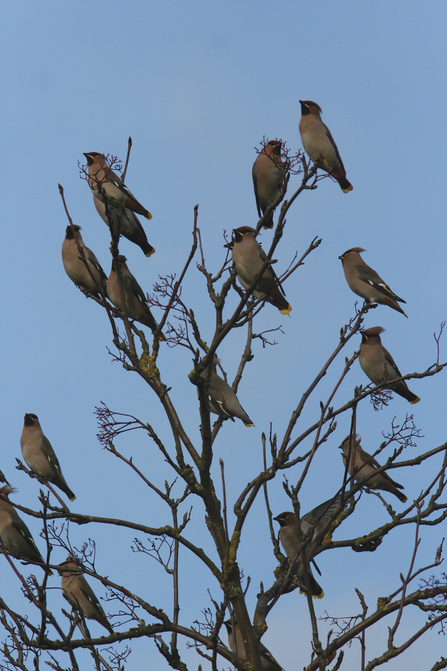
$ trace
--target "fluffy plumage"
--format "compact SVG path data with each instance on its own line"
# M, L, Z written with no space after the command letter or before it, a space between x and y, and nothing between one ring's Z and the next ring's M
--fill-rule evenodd
M3 486L0 490L0 537L3 547L16 558L28 562L42 566L44 568L45 562L38 549L28 528L19 515L14 507L9 501L9 495L16 490L8 486ZM51 569L48 575L52 575Z
M24 424L20 441L22 453L24 459L29 467L35 474L53 484L66 494L70 501L75 500L76 496L68 486L62 473L58 459L49 441L43 433L37 416L32 413L26 413L24 419Z
M267 142L257 157L252 168L252 175L258 215L260 218L277 197L279 189L284 177L285 171L281 156L281 152L282 142L275 140ZM273 227L273 211L265 220L263 224L263 229L268 229Z
M68 276L76 285L81 287L90 293L99 296L98 285L106 295L106 289L107 277L95 255L84 243L80 232L81 227L76 225L66 227L66 234L62 246L62 258L65 271ZM80 255L76 240L78 241L84 252L85 256L93 277L90 274L85 264Z
M232 249L232 257L236 270L238 279L244 289L248 289L252 284L259 273L267 258L265 253L261 246L256 240L256 232L252 227L244 226L233 230L233 237L231 242L226 246ZM272 267L268 265L257 283L253 294L256 298L265 299L279 309L282 314L287 314L293 309L286 299L281 285Z
M110 274L107 284L107 291L110 299L116 308L127 314L128 318L135 320L149 327L154 334L158 330L158 325L151 312L143 291L138 283L126 265L126 257L121 255L113 260ZM123 283L124 305L123 305L120 287L119 284L117 267L121 268ZM157 334L160 340L167 340L161 332Z
M106 198L111 207L126 208L149 219L153 218L151 213L140 204L118 175L110 168L103 154L96 152L84 153L88 164L88 183L95 197L102 201ZM101 192L99 186L105 192L105 196Z
M385 349L381 343L380 333L385 330L381 327L372 327L361 332L362 342L360 347L359 362L364 372L370 380L376 384L386 381L390 382L383 388L393 391L407 400L412 404L418 403L421 399L410 391L405 381L401 380L397 382L393 382L393 380L402 376L390 353Z
M214 413L224 418L230 418L233 422L235 417L241 419L247 427L255 426L242 407L235 393L228 383L217 374L217 369L218 359L216 357L211 365L211 374L209 376L209 369L202 371L201 377L205 379L209 377L208 390L208 398L210 410Z
M377 273L363 261L360 252L366 251L358 246L347 251L338 258L341 260L346 280L352 291L369 303L374 302L388 306L408 317L397 302L405 303L405 300L396 295Z
M310 529L312 524L315 524L314 529L310 543L316 543L318 547L324 538L321 536L327 521L332 513L338 505L339 497L324 502L300 518L301 537L304 537ZM301 548L298 530L298 521L294 512L286 511L274 518L280 525L279 537L288 559L292 562ZM322 598L324 593L321 587L315 579L309 567L309 579L312 595L318 598ZM298 563L296 573L304 585L304 576L301 562Z
M348 472L358 481L370 475L365 483L365 487L389 492L395 495L401 502L405 503L408 499L400 490L404 487L395 481L384 471L380 473L374 474L380 466L376 459L361 448L360 443L360 439L352 440L350 436L347 436L341 445L343 462L345 466L348 462Z
M66 561L59 565L59 571L62 576L61 584L64 592L73 601L78 605L86 619L94 619L109 631L113 635L114 631L106 617L104 611L92 589L83 574L80 565L73 557L69 557Z
M346 172L336 144L328 128L322 121L320 116L322 111L320 107L317 103L310 101L300 101L302 114L299 125L300 133L304 149L313 162L319 167L328 173L337 180L342 190L346 193L352 190L352 186L346 177Z

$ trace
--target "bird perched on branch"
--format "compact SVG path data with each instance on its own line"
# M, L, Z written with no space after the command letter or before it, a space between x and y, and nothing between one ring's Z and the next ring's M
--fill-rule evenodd
M363 261L360 252L367 251L362 248L356 247L348 250L338 257L341 260L346 280L349 286L354 293L361 297L368 303L374 302L386 305L408 317L397 302L405 303L405 300L397 296L376 272Z
M389 492L395 495L401 502L406 503L407 497L398 489L403 489L403 486L396 482L384 471L374 474L381 465L369 454L360 447L360 438L355 440L351 439L348 435L339 447L342 451L342 456L344 465L348 464L348 473L353 476L358 481L369 476L365 483L365 487Z
M84 153L88 164L88 183L95 197L104 202L106 198L108 203L113 208L127 208L132 211L145 217L150 220L152 217L151 213L140 204L118 175L110 168L104 155L97 152L92 152L88 153Z
M64 592L80 609L86 619L92 619L98 622L113 635L114 631L107 618L102 607L92 589L82 573L82 569L74 557L68 557L66 561L60 564L58 568L59 572L62 576L61 586Z
M210 410L214 413L226 419L229 418L234 422L236 417L242 420L247 427L255 426L242 407L235 393L228 383L217 374L217 364L220 362L216 356L211 365L211 374L209 375L209 368L205 370L199 375L206 380L210 377L207 391Z
M128 318L139 322L149 327L154 334L158 330L158 325L150 311L148 303L144 293L140 286L126 265L126 256L119 255L116 259L113 259L111 271L107 284L107 290L109 298L116 308L127 314ZM122 274L124 302L123 304L118 274L119 268ZM160 332L158 335L159 340L166 340L165 336Z
M140 222L134 213L129 208L113 207L109 204L105 205L94 193L94 204L98 213L103 220L116 235L118 232L130 241L139 246L147 258L156 252L153 246L149 243L145 232Z
M37 416L31 412L24 415L24 424L20 441L22 453L24 459L29 467L35 474L53 484L66 494L70 501L75 500L76 496L68 486L62 473L58 459L49 441L43 433Z
M261 246L256 240L256 232L252 227L243 226L233 230L233 236L232 241L224 246L232 249L232 259L235 266L238 279L244 289L248 289L253 283L268 258ZM253 294L256 298L265 299L279 309L282 314L288 314L292 309L286 298L280 282L270 264L265 269L256 285Z
M282 513L274 518L280 525L279 537L288 559L292 562L301 550L301 542L304 537L314 524L314 530L311 539L307 542L316 543L319 547L323 539L322 533L327 521L340 502L339 496L334 499L330 499L321 504L300 518L301 540L300 539L298 529L298 520L294 512L288 511ZM312 596L319 598L324 596L323 590L314 577L309 567L308 573ZM301 561L297 566L296 574L300 579L304 587L304 576Z
M364 372L371 381L377 385L385 381L389 382L383 388L393 391L407 400L412 404L418 403L421 399L411 392L404 380L393 382L393 380L402 376L390 353L385 349L381 343L380 333L385 330L381 327L372 327L361 332L362 340L360 347L359 362Z
M244 660L246 659L246 655L244 643L240 629L240 628L233 616L234 626L234 632L231 618L225 621L224 621L228 634L229 647L238 657ZM282 667L279 664L273 657L266 647L260 641L260 647L261 665L262 671L283 671Z
M282 143L277 140L271 140L266 144L258 155L253 165L252 173L258 216L261 217L276 198L281 184L284 178L285 170L281 157L281 153ZM273 227L273 211L263 223L263 228L268 229Z
M106 289L107 277L95 255L84 243L80 232L81 227L77 225L69 225L66 229L66 234L62 246L62 258L65 271L70 279L78 286L80 286L92 295L99 296L99 288L106 294ZM83 249L87 263L92 275L89 272L80 254L77 243L78 242Z
M28 528L16 511L15 507L9 502L8 496L16 490L8 486L3 486L0 490L0 539L4 549L18 559L45 567L45 562L38 549ZM52 571L48 570L49 575L52 575Z
M354 188L346 178L346 172L337 147L328 128L322 121L320 115L322 111L320 107L317 103L310 101L300 101L302 114L299 125L299 129L304 149L312 161L320 168L327 172L337 180L343 192L347 193Z

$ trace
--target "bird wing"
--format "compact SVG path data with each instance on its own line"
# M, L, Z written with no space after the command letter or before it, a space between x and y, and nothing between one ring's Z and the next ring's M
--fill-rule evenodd
M393 300L405 303L407 302L403 299L398 297L374 270L365 264L366 265L356 265L355 267L358 273L359 279L368 284L372 286L379 291Z
M104 611L98 599L92 589L88 583L85 579L79 581L79 589L82 594L89 602L101 615L105 616ZM79 578L83 578L83 576L79 576Z
M263 657L270 662L273 666L275 668L279 671L283 671L283 669L279 664L274 658L267 648L261 642L260 645L260 651L261 657Z
M259 201L257 186L257 179L255 174L254 171L252 173L254 189L256 204L259 218L260 217L261 219L262 214Z
M363 450L362 448L358 447L357 450L359 456L362 462L368 461L368 466L370 466L376 470L382 467L381 466L376 459ZM380 475L386 480L397 488L403 489L405 487L396 482L388 475L386 471L382 471ZM362 477L368 475L366 472L362 476L361 467L356 470L359 472L359 477ZM368 486L368 481L366 481L366 486Z
M17 519L11 521L11 525L23 539L34 554L35 552L40 559L43 563L44 561L26 525L21 518L17 514Z
M54 469L60 478L62 476L59 462L53 448L47 438L43 434L42 436L41 451L47 459L53 469Z
M84 248L84 250L86 257L87 261L91 263L96 269L99 273L104 281L107 282L107 277L95 255L89 248Z
M147 300L145 295L142 289L135 278L129 273L129 275L124 275L123 278L126 282L129 290L138 300L141 303L147 308Z
M268 269L264 272L264 276L265 276L265 272L269 269L273 276L277 284L277 285L284 296L285 296L285 292L279 279L274 270L272 265L270 264L269 263ZM267 256L265 252L259 243L257 243L258 247L257 245L258 254L263 263L267 260Z
M338 496L334 499L330 499L321 504L306 514L301 519L301 527L303 534L307 531L315 519L315 523L313 540L320 534L330 516L338 505L340 500L340 496Z
M336 144L334 140L328 127L324 124L323 124L327 136L334 148L337 158L338 161L344 172L346 172Z
M397 375L397 377L401 377L402 375L397 366L390 353L384 348L383 348L385 356L386 363L388 364L388 373L390 372L389 368L395 369L394 370ZM403 380L404 384L407 384L404 382Z

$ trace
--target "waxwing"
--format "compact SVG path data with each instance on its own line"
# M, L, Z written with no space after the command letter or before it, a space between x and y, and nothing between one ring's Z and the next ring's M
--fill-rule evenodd
M136 199L117 174L108 166L107 161L103 154L96 152L84 153L88 164L88 183L93 193L100 201L104 201L104 196L97 187L101 186L105 194L111 207L127 208L134 212L143 216L150 220L152 216Z
M393 391L406 399L412 404L418 403L421 399L410 391L405 381L391 382L396 378L401 377L401 374L390 353L385 349L381 343L380 333L385 330L381 327L372 327L361 332L362 340L360 347L359 362L364 372L371 381L377 385L385 381L391 381L384 388Z
M231 242L224 246L232 248L232 259L235 266L238 279L244 289L248 289L254 281L256 276L260 271L267 258L265 253L261 246L256 240L256 232L252 227L244 226L233 230L234 235ZM271 265L268 265L257 283L253 294L256 298L265 299L279 309L282 314L287 314L293 309L286 299L280 283Z
M83 574L79 563L72 557L68 557L66 561L60 564L58 569L62 577L61 583L63 591L80 609L86 619L91 619L95 620L108 630L111 635L115 632L106 617L104 611L92 589Z
M106 289L107 277L104 272L94 253L84 244L80 231L81 227L76 225L66 227L66 235L62 245L62 258L65 271L70 279L78 286L82 287L91 294L98 296L100 286L106 295ZM76 240L78 241L83 250L93 277L90 274L85 264L80 255Z
M231 618L225 621L224 621L228 634L229 647L238 657L244 660L246 659L245 647L240 628L233 616L234 626L234 632ZM263 671L283 671L282 667L279 664L273 657L266 647L260 642L261 667Z
M253 165L252 172L253 182L258 215L260 217L264 214L269 205L273 203L277 196L281 184L283 180L285 171L281 156L282 143L276 140L272 140L267 143L257 157ZM268 229L273 227L273 211L263 223L263 228Z
M302 114L299 125L300 134L304 149L312 161L320 168L327 172L337 180L343 192L347 193L354 188L346 178L346 172L337 147L328 128L322 121L320 115L322 111L317 103L310 101L300 101Z
M24 415L24 425L20 441L22 454L28 466L35 474L53 484L66 494L70 501L75 500L76 496L68 486L63 476L58 459L49 441L43 433L37 416L31 412Z
M134 213L128 208L118 208L108 205L109 215L112 221L112 225L114 232L119 230L121 235L140 247L144 253L146 257L150 257L156 251L149 243L145 232L140 222ZM98 213L105 223L109 226L109 219L107 215L106 206L96 195L93 196L94 204Z
M116 308L127 314L128 318L139 322L149 327L155 335L158 325L151 313L144 293L140 286L126 265L126 257L121 255L112 261L112 266L110 275L107 284L107 290L109 298ZM121 292L116 267L118 263L121 269L123 282L123 289L125 304L123 307L121 297ZM161 332L158 335L159 340L167 340Z
M0 536L1 542L5 550L18 559L35 564L41 565L44 569L45 562L38 549L27 526L20 517L13 506L9 501L8 495L16 490L8 486L5 486L0 489ZM52 571L48 570L49 575L52 575Z
M337 258L341 260L346 280L349 286L354 293L361 297L368 303L374 302L388 306L408 317L397 302L397 301L405 303L405 300L397 296L375 271L365 263L359 253L366 251L358 246L347 251Z
M314 523L314 530L311 539L307 542L316 543L318 547L324 538L321 536L327 521L339 503L340 498L336 497L321 504L300 518L301 535L303 539ZM298 530L297 518L294 512L286 511L274 518L280 525L279 537L288 559L292 562L301 548ZM309 578L312 596L319 598L324 597L324 592L313 576L309 566ZM302 567L299 563L296 573L304 585L304 577Z
M375 475L370 475L375 473L380 467L379 463L369 454L360 447L360 438L355 440L351 440L351 436L347 436L343 442L339 447L343 451L342 456L344 465L348 464L348 472L358 481L366 477L367 479L364 484L366 488L380 490L389 492L393 494L403 503L407 502L407 497L398 490L403 488L403 486L391 479L389 475L384 471Z
M238 399L232 388L217 373L217 364L220 362L216 356L213 362L207 391L210 411L226 419L229 418L234 422L236 417L242 420L247 427L255 426L240 404ZM200 375L203 379L208 379L209 370L205 369Z

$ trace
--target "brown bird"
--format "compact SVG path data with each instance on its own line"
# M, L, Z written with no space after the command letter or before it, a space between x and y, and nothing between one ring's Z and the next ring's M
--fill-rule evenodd
M111 272L107 284L107 290L109 298L116 308L127 314L128 318L139 322L149 327L155 335L158 325L151 313L144 293L140 286L126 265L126 256L119 255L112 263ZM121 268L123 283L124 304L123 306L121 292L118 277L117 266ZM161 332L157 334L160 340L167 340Z
M336 497L326 501L301 517L300 522L301 534L302 538L306 535L314 523L314 530L309 543L316 543L317 547L322 543L324 537L320 537L329 518L338 505L340 498ZM298 530L297 518L294 512L286 511L274 518L280 525L279 538L289 560L292 562L300 551L301 547ZM322 598L324 594L323 590L314 577L309 566L309 579L312 595L318 598ZM298 563L298 569L296 572L304 586L304 578L302 565Z
M234 633L233 630L233 626L231 618L223 622L227 630L230 649L241 659L245 660L246 656L245 647L240 628L235 619L233 617L234 623ZM261 665L262 671L283 671L282 667L279 664L273 657L266 647L260 641L260 647Z
M247 427L255 426L242 407L235 393L228 383L217 374L217 364L220 362L216 356L212 364L211 374L209 378L208 393L208 398L210 411L226 419L229 418L234 422L236 417L242 420ZM205 369L200 375L203 379L208 379L209 369Z
M113 232L115 233L119 230L120 234L141 248L146 257L150 257L156 251L149 243L145 232L140 222L134 213L129 208L119 208L108 205L109 216L111 219ZM109 219L107 215L106 204L99 199L95 194L93 198L97 212L106 224L110 227Z
M281 156L282 143L276 140L272 140L267 143L257 157L253 165L252 174L258 215L260 218L277 197L279 189L284 177L285 171ZM263 229L268 229L273 227L273 211L265 220L263 224Z
M88 183L95 197L102 201L107 198L110 205L114 208L126 208L149 219L152 219L152 214L139 203L118 175L108 166L107 161L103 154L96 152L84 153L88 164ZM101 191L105 191L105 196Z
M16 490L8 486L3 486L0 490L0 539L4 549L18 559L45 567L45 562L38 549L28 528L16 511L15 507L9 502L8 496ZM49 569L49 576L53 572Z
M63 591L80 609L86 619L91 619L95 620L108 630L111 635L114 631L107 618L102 607L92 589L82 573L82 570L77 560L72 557L68 557L67 560L59 565L59 571L62 576L61 584Z
M84 243L80 232L81 227L76 225L66 227L66 235L62 245L62 257L64 268L69 278L78 286L83 288L92 295L99 296L98 289L99 286L106 295L106 289L107 277L95 255ZM90 274L85 264L80 255L76 240L78 241L84 252L86 260L92 274Z
M37 416L31 412L24 415L24 424L20 442L23 457L29 467L35 474L53 484L66 494L70 501L75 500L76 496L68 486L62 473L58 459L49 441L43 433Z
M299 125L300 133L304 149L312 161L319 167L328 173L337 180L343 192L347 193L354 188L346 178L346 172L337 147L327 126L322 122L320 114L323 112L317 103L310 101L300 101L302 114Z
M260 272L267 258L265 253L261 246L256 240L256 232L252 227L243 226L233 230L234 235L231 242L224 246L232 249L232 259L235 266L238 279L244 289L248 289ZM287 314L293 309L286 299L281 284L272 267L268 265L257 283L253 294L256 298L265 299L279 309L282 314Z
M348 472L358 481L364 478L368 477L364 484L366 488L386 491L392 493L403 503L407 502L407 497L398 490L403 488L403 486L391 479L389 475L384 471L374 474L380 468L380 464L369 454L360 447L360 439L355 440L351 440L351 436L347 436L343 442L339 447L343 452L342 456L344 465L348 464Z
M368 303L374 302L388 306L408 317L397 302L398 301L403 303L407 302L396 295L377 273L363 261L360 252L366 251L359 247L355 247L348 250L337 258L341 260L346 280L349 286L354 293L361 297Z
M359 362L364 372L373 383L377 385L385 381L390 381L384 388L391 390L403 397L412 404L418 403L421 399L411 392L404 380L393 382L393 380L402 376L390 353L385 349L381 343L380 333L385 330L381 327L372 327L361 332L362 342L360 347Z

